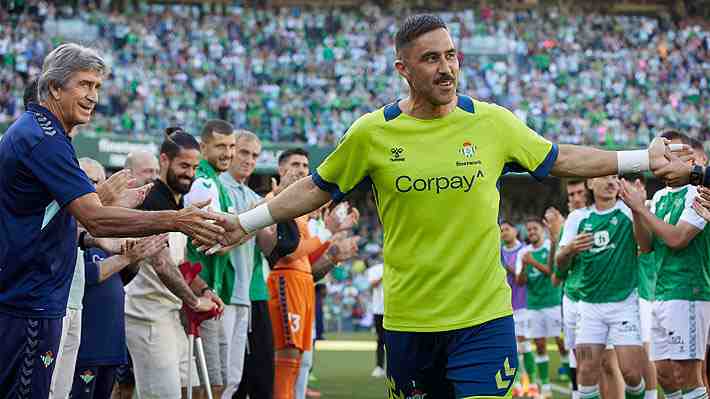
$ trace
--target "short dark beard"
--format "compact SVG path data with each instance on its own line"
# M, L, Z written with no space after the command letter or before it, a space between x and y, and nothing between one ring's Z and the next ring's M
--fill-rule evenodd
M172 191L179 194L187 194L190 190L194 178L190 179L190 185L185 185L180 182L176 174L172 170L171 164L167 171L166 181L167 179L167 184Z

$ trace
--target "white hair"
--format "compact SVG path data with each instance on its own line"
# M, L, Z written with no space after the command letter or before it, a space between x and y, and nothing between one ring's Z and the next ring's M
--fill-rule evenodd
M109 68L107 64L95 49L83 46L73 43L67 43L61 45L48 54L44 60L41 74L38 80L38 97L39 101L44 101L49 97L50 91L50 86L58 87L62 87L67 83L74 73L87 70L95 71L104 76L109 73Z

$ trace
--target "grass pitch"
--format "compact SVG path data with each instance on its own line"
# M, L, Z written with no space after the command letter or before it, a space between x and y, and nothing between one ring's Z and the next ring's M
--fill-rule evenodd
M383 379L374 378L369 375L375 366L374 333L364 332L366 333L326 334L327 340L317 345L314 362L314 373L317 378L316 382L310 384L309 386L318 390L323 394L322 399L388 399ZM559 362L558 353L550 351L551 375L553 383L566 388L569 384L557 382L557 370ZM560 399L570 397L556 393L553 399Z

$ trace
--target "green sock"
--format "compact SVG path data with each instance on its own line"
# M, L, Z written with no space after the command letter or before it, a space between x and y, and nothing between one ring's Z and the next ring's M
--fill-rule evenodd
M567 356L561 356L561 366L565 369L569 371L570 367L569 362L569 357Z
M528 373L529 379L531 383L536 383L536 367L535 358L532 352L526 352L523 354L524 366L527 373Z
M601 399L600 391L599 389L599 385L589 386L584 386L580 385L579 388L580 398L583 399Z
M515 372L514 384L519 384L521 383L521 379L524 372L524 370L523 355L519 354L518 355L518 369L516 373Z
M625 399L644 399L645 395L645 382L643 377L640 382L637 386L633 387L626 385L625 392Z
M537 365L538 370L540 374L540 380L543 386L549 384L549 358L546 354L542 356L535 356L535 362Z

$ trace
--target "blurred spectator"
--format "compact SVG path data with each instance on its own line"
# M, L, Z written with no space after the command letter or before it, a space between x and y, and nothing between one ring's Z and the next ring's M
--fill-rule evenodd
M143 4L137 13L116 14L90 5L78 12L62 9L47 1L28 0L23 10L0 10L0 123L14 120L22 110L20 101L26 80L37 73L47 50L63 39L52 35L42 24L72 18L97 29L96 44L112 56L113 76L106 83L94 127L99 131L136 136L158 134L170 124L179 124L194 132L207 118L227 119L237 127L255 131L265 141L291 141L312 144L334 144L356 117L404 95L402 82L393 69L392 38L398 12L369 4L358 9L332 8L229 8L227 16L198 14L194 7ZM456 13L442 12L462 53L461 91L509 107L532 128L556 141L580 144L624 146L645 145L653 131L670 125L704 141L710 134L710 107L707 99L710 58L709 29L656 17L564 14L551 7L540 11L513 11L469 8ZM496 56L481 50L480 46L507 48Z

